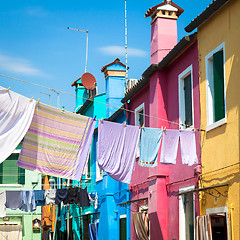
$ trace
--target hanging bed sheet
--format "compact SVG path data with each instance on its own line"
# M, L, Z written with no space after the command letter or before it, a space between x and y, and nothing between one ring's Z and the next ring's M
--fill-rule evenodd
M94 119L84 116L78 115L43 104L37 104L31 125L25 137L17 164L18 166L26 169L35 170L45 174L80 181L84 167L89 154L95 123Z

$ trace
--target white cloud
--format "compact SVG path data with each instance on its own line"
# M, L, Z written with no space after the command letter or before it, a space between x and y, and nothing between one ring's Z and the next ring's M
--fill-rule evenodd
M30 62L28 60L21 58L17 58L5 55L0 53L0 70L8 71L12 73L15 73L29 75L34 76L39 75L43 75L43 72L36 68L32 66Z
M48 14L48 12L44 9L41 7L29 7L25 9L25 13L31 17L46 17Z
M116 57L121 56L125 56L125 47L119 46L107 46L105 47L101 47L99 50L103 53L107 55L116 56ZM147 56L147 52L140 49L132 48L128 48L128 55L131 56L139 57L143 57Z

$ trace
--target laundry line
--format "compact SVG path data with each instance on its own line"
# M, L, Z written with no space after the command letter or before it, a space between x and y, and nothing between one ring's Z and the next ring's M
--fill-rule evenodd
M91 101L97 103L102 104L106 106L113 107L117 109L120 109L135 114L135 111L133 110L127 109L123 107L119 107L109 104L94 100L93 98L89 98L77 96L73 94L59 90L48 87L38 84L29 82L29 81L24 80L16 78L2 74L0 74L0 76L8 78L25 83L39 87L41 87L47 89L51 91L54 91L71 96L80 98L82 99ZM186 124L172 121L154 116L142 113L137 113L140 115L150 118L152 118L160 120L173 124L180 126L186 127L190 127ZM196 131L205 131L204 129L196 128L190 128ZM96 119L99 120L101 119ZM10 89L9 87L8 89ZM31 99L33 99L32 97Z

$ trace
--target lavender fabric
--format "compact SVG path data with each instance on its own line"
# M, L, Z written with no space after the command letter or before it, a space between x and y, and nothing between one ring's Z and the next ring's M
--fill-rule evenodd
M160 161L161 163L170 164L176 164L176 161L178 146L180 134L179 130L170 130L166 129L168 130L164 130L162 136L163 137L162 144Z
M134 169L136 157L136 152L139 140L140 130L138 126L132 126L126 125L105 121L98 121L98 133L97 154L97 158L99 167L106 172L114 179L121 182L130 184L131 180L132 173Z
M184 164L188 164L186 165L191 166L198 163L198 160L196 152L196 147L195 132L191 131L184 131L180 130L180 143L181 151L182 163Z

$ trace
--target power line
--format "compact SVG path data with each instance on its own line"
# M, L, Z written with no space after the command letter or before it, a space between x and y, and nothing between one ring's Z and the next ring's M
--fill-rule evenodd
M16 78L2 74L0 74L0 76L12 79L18 81L33 85L35 86L44 88L49 90L58 92L64 94L69 95L75 97L76 97L76 95L66 92L58 90L41 85L34 83L29 82L21 79ZM77 96L77 97L82 99L91 101L97 103L105 105L105 106L114 107L114 108L123 110L127 112L134 113L135 115L135 111L133 110L127 109L123 107L119 107L109 104L97 101L92 98L88 98ZM186 127L190 127L188 125L172 121L157 117L142 113L137 113L140 115L150 118L152 118L167 122L173 124L180 126ZM200 131L205 131L205 130L197 128L192 128L193 130Z

